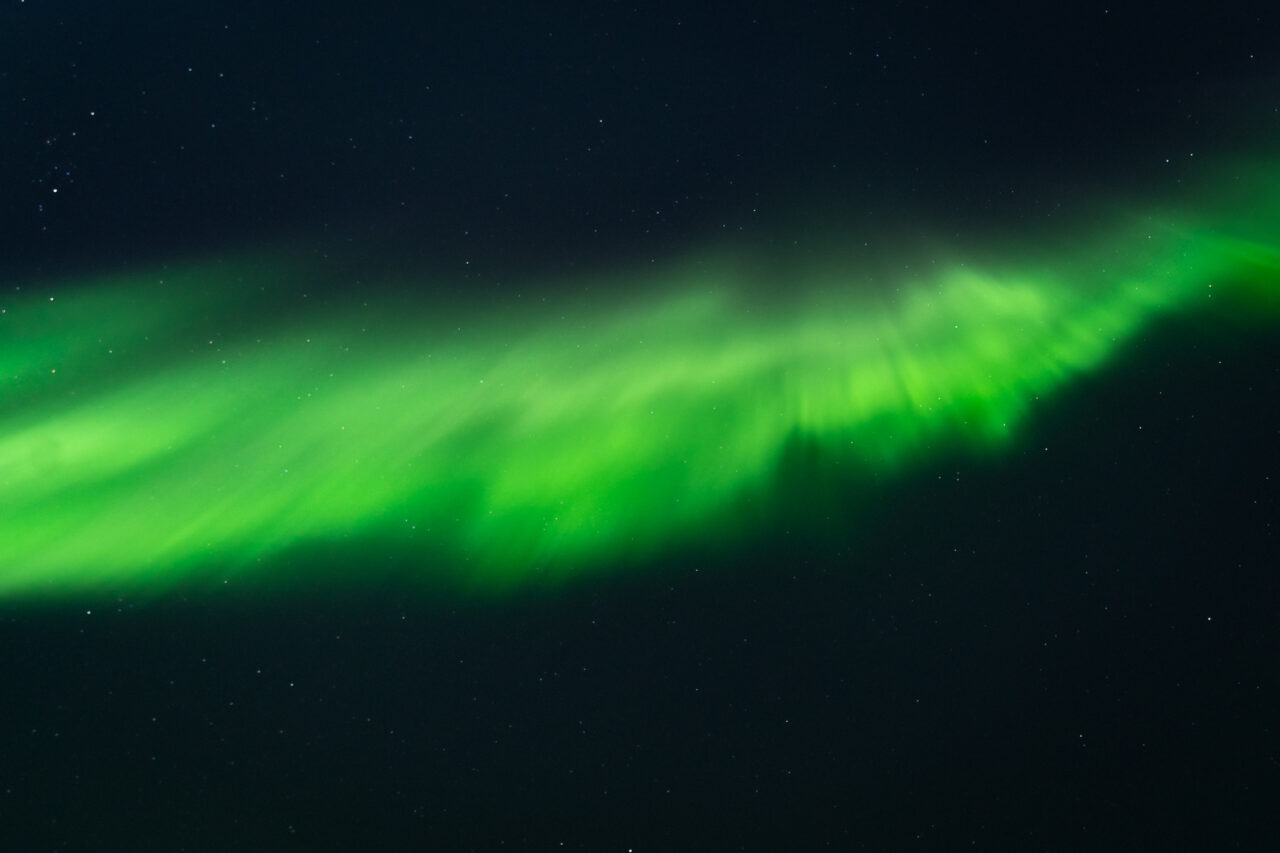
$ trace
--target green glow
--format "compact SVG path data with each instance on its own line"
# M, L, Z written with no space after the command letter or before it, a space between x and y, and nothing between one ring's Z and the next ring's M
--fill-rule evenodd
M994 451L1010 443L1034 399L1101 365L1162 311L1195 310L1218 293L1250 294L1249 307L1272 299L1278 275L1276 227L1280 222L1275 181L1253 181L1256 192L1201 208L1198 216L1129 217L1067 248L1026 249L1021 260L981 264L933 256L927 274L907 271L875 288L848 285L864 275L855 262L829 258L773 287L787 298L752 296L734 254L723 252L594 288L563 286L552 296L514 297L486 306L387 296L303 296L312 271L274 256L202 263L71 285L27 287L6 298L0 318L0 595L141 591L278 570L289 549L346 542L425 577L499 586L643 557L674 545L733 537L742 505L769 504L772 479L787 442L802 436L853 471L889 471L947 444Z

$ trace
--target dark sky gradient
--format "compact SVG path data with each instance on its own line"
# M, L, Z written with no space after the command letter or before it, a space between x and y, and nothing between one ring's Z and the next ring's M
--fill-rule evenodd
M982 4L980 9L917 4L701 5L426 4L414 12L388 4L24 4L8 4L1 27L0 89L6 109L4 232L9 257L44 264L69 255L125 259L288 236L323 242L396 240L439 265L477 256L517 268L668 253L728 231L757 240L823 201L847 216L881 219L903 209L953 220L1003 213L1030 217L1052 208L1066 188L1160 174L1164 159L1232 141L1228 123L1259 107L1257 87L1275 83L1277 23L1259 11L1177 13L1130 6Z

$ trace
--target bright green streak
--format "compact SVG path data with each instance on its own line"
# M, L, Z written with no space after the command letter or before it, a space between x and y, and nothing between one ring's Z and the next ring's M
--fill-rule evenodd
M788 441L805 438L850 471L888 472L945 444L995 450L1009 443L1034 399L1101 365L1160 312L1198 308L1216 293L1248 293L1269 302L1280 278L1276 247L1280 192L1226 200L1197 218L1135 218L1071 249L1022 252L1029 258L981 268L957 261L933 263L927 275L904 273L877 296L856 282L864 271L834 259L775 286L789 295L766 300L746 292L730 254L601 288L643 296L516 298L485 307L374 297L329 300L303 296L309 274L275 258L252 258L236 266L213 262L16 295L0 308L0 595L157 590L197 578L236 580L239 572L288 572L292 583L307 581L283 559L294 547L357 542L371 565L396 560L406 573L496 586L638 559L687 542L715 542L735 535L743 506L769 506L773 477Z

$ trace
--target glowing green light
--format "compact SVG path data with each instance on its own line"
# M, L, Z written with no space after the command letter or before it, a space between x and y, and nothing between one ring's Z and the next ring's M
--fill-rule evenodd
M946 442L996 449L1010 441L1032 400L1102 363L1159 312L1194 308L1218 291L1274 293L1279 240L1259 239L1280 223L1278 206L1257 203L1209 225L1139 219L1067 250L1001 266L949 262L878 291L840 286L859 272L836 259L773 286L791 298L763 301L741 286L733 262L708 257L600 290L631 297L513 299L484 308L410 299L303 296L308 272L272 258L195 265L9 297L0 316L0 594L164 588L197 574L270 571L272 560L298 546L345 542L412 556L405 571L499 585L546 573L562 576L732 529L734 508L766 491L787 442L800 436L865 469L887 471Z

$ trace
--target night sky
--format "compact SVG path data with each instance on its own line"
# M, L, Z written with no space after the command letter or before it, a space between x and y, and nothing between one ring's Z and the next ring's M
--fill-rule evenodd
M84 3L5 0L0 17L0 667L0 850L1166 850L1280 849L1280 599L1275 572L1280 503L1280 14L1268 4L1032 4Z

